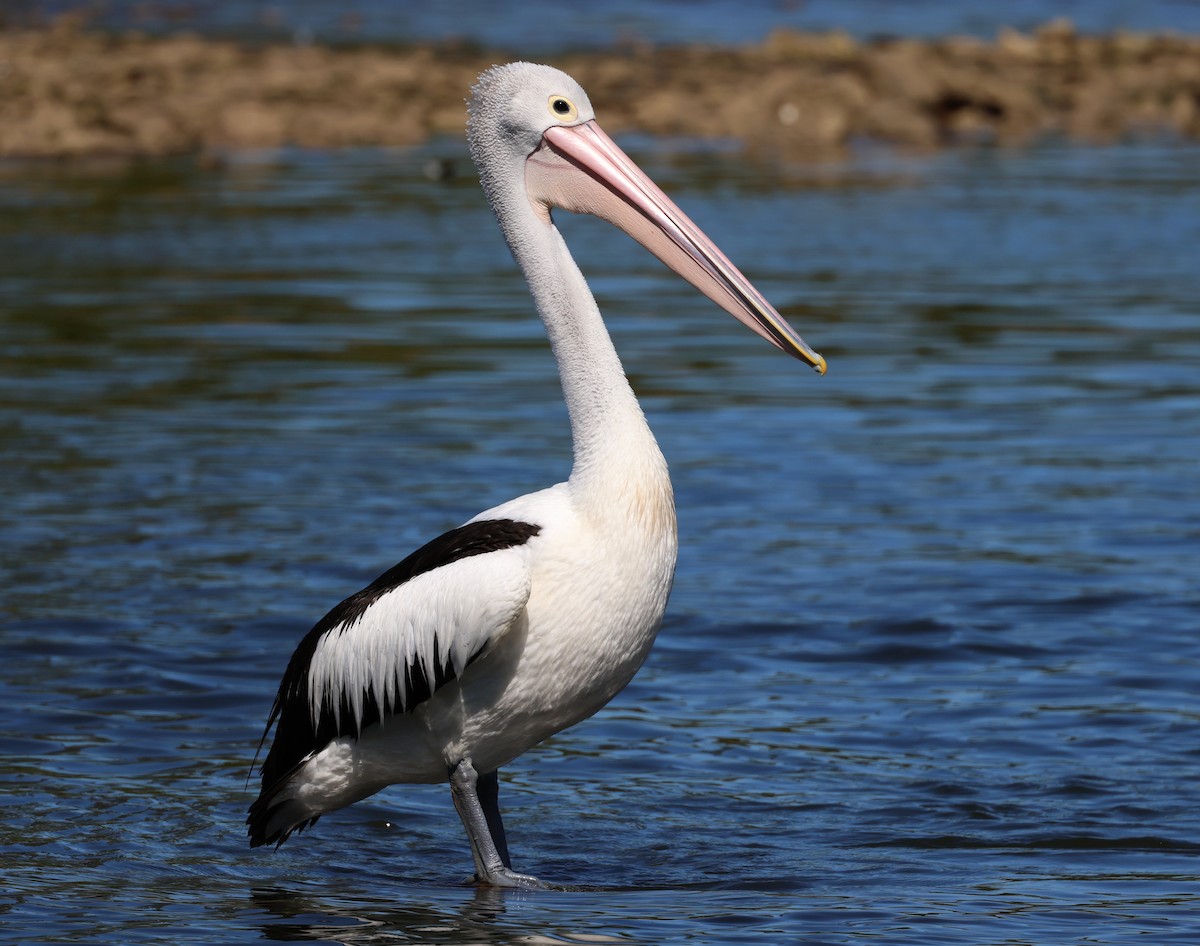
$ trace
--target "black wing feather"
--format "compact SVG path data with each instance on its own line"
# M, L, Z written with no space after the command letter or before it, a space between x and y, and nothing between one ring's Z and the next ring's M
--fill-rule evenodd
M252 846L285 840L288 834L315 822L316 818L268 838L265 831L275 792L309 757L339 737L353 736L387 716L410 711L455 677L449 656L429 673L416 661L404 667L405 687L395 687L395 701L383 699L371 689L363 695L361 723L356 717L347 694L342 694L339 708L327 699L314 725L309 692L310 664L320 642L327 633L353 627L377 599L417 576L464 558L521 545L540 532L540 526L511 519L476 521L447 532L418 549L367 586L330 610L303 638L289 661L268 719L259 750L276 722L274 738L261 768L262 793L251 807L247 821ZM442 652L435 639L434 653Z

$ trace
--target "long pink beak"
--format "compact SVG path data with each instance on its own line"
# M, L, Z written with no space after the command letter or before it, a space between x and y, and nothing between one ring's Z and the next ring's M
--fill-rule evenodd
M551 206L599 216L622 229L700 291L781 350L811 365L820 374L826 373L826 360L809 346L700 229L634 163L592 120L578 125L550 127L543 135L543 143L526 161L526 182L531 201L546 214Z

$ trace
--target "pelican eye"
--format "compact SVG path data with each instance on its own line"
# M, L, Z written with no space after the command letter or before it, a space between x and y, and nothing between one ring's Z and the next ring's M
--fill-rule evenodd
M575 105L568 99L560 95L551 95L548 100L548 106L552 114L557 118L563 121L572 121L578 117L578 111Z

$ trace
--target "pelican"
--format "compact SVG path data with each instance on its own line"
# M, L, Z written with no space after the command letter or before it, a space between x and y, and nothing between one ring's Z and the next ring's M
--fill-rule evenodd
M586 93L571 77L551 67L520 62L492 68L480 76L469 99L467 136L484 192L544 322L561 377L573 441L573 464L567 481L496 506L428 543L330 610L300 642L283 675L259 749L275 727L261 770L261 792L246 818L251 845L280 844L321 817L397 783L448 783L468 837L478 884L537 888L542 882L512 869L498 802L498 770L525 751L597 712L630 681L648 655L664 614L677 559L676 517L668 468L626 377L590 290L552 219L552 209L592 214L617 225L717 304L780 349L824 373L826 365L728 259L599 127Z

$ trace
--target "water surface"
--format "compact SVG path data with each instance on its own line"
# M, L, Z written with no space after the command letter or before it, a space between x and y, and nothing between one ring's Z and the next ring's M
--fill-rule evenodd
M278 677L296 640L326 609L430 537L493 503L564 477L569 459L565 414L542 330L457 145L407 152L247 155L226 162L9 166L0 169L0 409L4 593L0 672L0 927L13 942L484 942L1129 943L1195 943L1200 875L1198 542L1200 150L1160 145L963 152L920 160L868 155L844 165L781 169L703 147L629 140L630 149L831 362L823 380L776 353L600 222L563 219L675 475L683 550L668 618L648 666L605 712L523 757L505 773L504 802L517 866L582 889L534 895L471 890L467 844L444 788L395 788L334 816L274 853L244 847L245 778ZM422 173L429 158L451 159L459 173L436 183Z
M291 0L287 3L265 3L260 0L88 0L10 0L4 21L23 25L44 23L70 13L101 29L166 33L183 30L248 39L288 40L298 42L441 42L470 43L513 51L523 56L588 48L696 43L723 45L760 42L776 28L810 31L842 30L862 39L891 36L930 37L957 34L992 39L1003 29L1033 30L1055 18L1069 18L1082 32L1097 33L1119 30L1200 32L1200 5L1180 0L1009 0L1002 4L965 0L910 0L902 4L884 0L778 0L748 4L739 0L621 0L586 5L537 0L499 6L490 0L436 0L419 4L369 0L332 4L322 0Z

